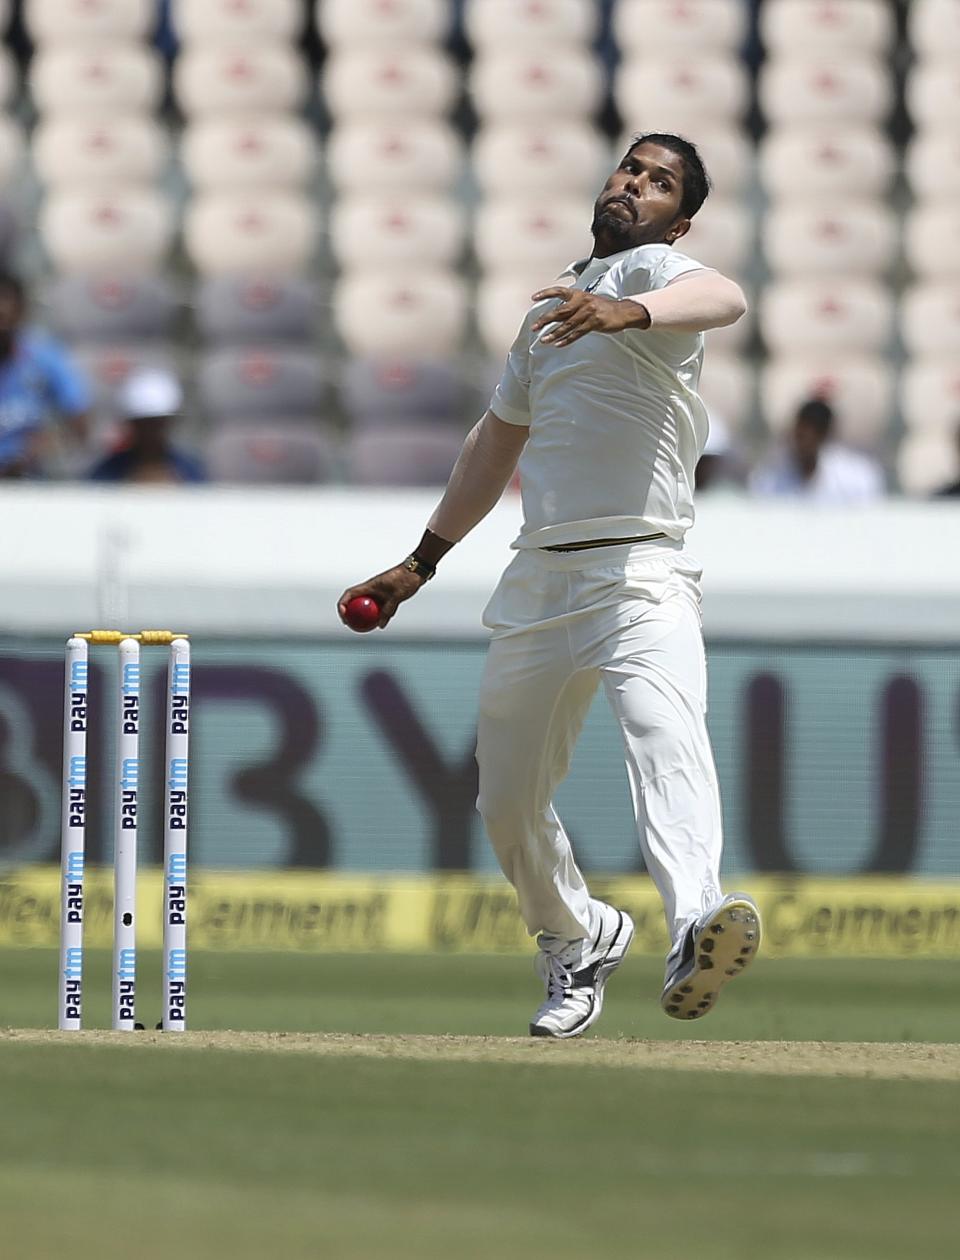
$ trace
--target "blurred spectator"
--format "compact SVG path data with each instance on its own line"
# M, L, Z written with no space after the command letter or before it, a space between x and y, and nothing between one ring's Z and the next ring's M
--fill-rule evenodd
M937 492L935 497L960 497L960 478L952 483L945 486ZM960 461L960 426L958 426L955 437L958 455L958 461Z
M879 463L871 457L847 448L832 440L835 413L828 403L818 398L802 403L796 415L792 429L783 448L766 463L754 471L750 479L750 488L755 495L798 497L829 504L851 504L869 501L883 495L885 488L885 478Z
M144 369L132 374L124 384L119 401L125 421L121 448L97 464L89 475L94 481L152 484L202 483L207 480L206 471L198 459L173 445L170 436L182 405L182 390L174 375L159 369Z
M86 435L90 396L87 383L58 341L44 332L24 326L25 294L20 280L10 273L0 272L0 476L8 478L35 476L42 474L45 458L51 454L50 424L57 415L66 421L71 437L82 442Z
M712 411L709 417L709 434L695 472L695 489L698 494L708 493L741 492L743 479L740 463L729 427L723 417Z

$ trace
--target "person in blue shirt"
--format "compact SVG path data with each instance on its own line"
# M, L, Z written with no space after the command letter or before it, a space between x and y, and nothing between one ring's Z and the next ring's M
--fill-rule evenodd
M38 476L42 474L52 426L59 418L66 422L71 437L81 443L86 436L90 397L88 384L59 342L41 330L24 326L26 303L23 285L17 277L7 272L0 272L0 477L8 478Z
M152 484L178 484L201 483L207 480L206 470L198 459L172 444L170 434L182 405L182 391L177 378L164 369L144 368L132 373L121 390L120 403L125 420L125 428L121 447L97 464L90 473L91 480L102 482Z

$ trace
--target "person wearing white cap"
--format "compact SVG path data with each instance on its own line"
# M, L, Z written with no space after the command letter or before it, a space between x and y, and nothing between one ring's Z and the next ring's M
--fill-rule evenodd
M182 389L176 377L164 369L144 368L129 375L120 393L120 404L125 423L122 447L96 465L90 474L92 481L111 482L169 484L206 482L207 475L200 461L172 444L169 434L182 407Z

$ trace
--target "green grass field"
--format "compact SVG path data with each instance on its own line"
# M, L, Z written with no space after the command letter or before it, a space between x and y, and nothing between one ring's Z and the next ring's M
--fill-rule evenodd
M702 1024L676 1026L658 1012L659 961L631 958L611 984L605 1014L591 1045L499 1042L522 1033L539 993L528 960L514 958L195 954L191 959L191 1023L195 1028L357 1033L491 1035L463 1044L467 1058L413 1058L398 1039L376 1056L272 1049L272 1043L233 1048L131 1035L119 1045L53 1037L41 1042L0 1038L0 1252L5 1260L180 1257L184 1260L264 1256L422 1260L603 1257L611 1251L650 1259L887 1260L954 1254L958 1219L955 1185L960 1125L960 1080L931 1078L863 1079L814 1072L729 1070L738 1048L725 1047L728 1071L649 1069L630 1059L631 1039L960 1043L960 974L950 963L759 962ZM0 952L0 1027L51 1027L55 1004L56 958L52 951ZM106 1025L109 958L92 953L87 971L88 1024ZM152 1024L157 1012L159 957L141 955L141 1016ZM867 1071L879 1047L849 1048L849 1069ZM930 1044L922 1053L933 1063L953 1049ZM694 1047L658 1047L661 1057Z

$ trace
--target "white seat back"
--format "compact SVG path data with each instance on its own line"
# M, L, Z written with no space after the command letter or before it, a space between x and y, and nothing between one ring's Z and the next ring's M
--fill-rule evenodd
M99 111L116 115L137 111L151 112L158 108L163 85L163 71L159 56L144 46L119 43L102 45L55 45L40 48L31 62L29 77L34 103L41 114L56 112L70 114Z
M571 194L596 194L616 163L603 133L585 122L571 121L559 129L548 120L538 120L516 125L501 122L481 129L475 138L472 166L478 182L486 195L499 196L543 194L560 187Z
M894 30L894 13L886 0L767 0L760 10L760 33L767 50L778 55L798 56L809 50L833 52L844 50L857 54L867 51L879 55L884 55L890 45Z
M491 52L475 59L469 78L470 91L474 106L481 120L518 123L537 118L550 120L587 119L597 110L603 96L603 77L597 60L586 51L565 47L561 50L538 49Z
M256 116L205 116L184 130L181 152L187 173L192 184L202 190L237 188L281 188L302 186L315 174L317 161L316 145L312 129L299 118L279 114Z
M406 188L422 193L449 191L458 181L463 170L463 147L458 133L445 121L430 118L394 119L344 120L330 132L326 156L327 173L339 194L369 192L372 180L396 190Z
M188 116L230 112L250 114L298 110L306 95L307 81L305 63L297 52L279 42L262 41L201 44L188 46L177 59L174 69L174 85L178 104Z
M884 62L868 57L831 53L800 58L776 57L767 61L761 70L759 80L759 96L761 107L769 122L779 126L816 124L849 126L859 124L882 125L893 104L894 80Z
M405 44L386 47L365 47L339 52L328 60L322 82L327 107L337 122L346 119L383 119L444 114L453 106L460 80L449 57L427 46Z
M668 49L683 53L737 53L745 38L747 27L747 10L740 0L618 0L613 15L613 31L619 47L626 53L648 53L653 49Z
M463 250L464 224L462 209L449 198L373 193L341 197L334 203L330 221L330 241L336 261L343 268L414 265L432 262L444 266L454 266Z
M281 274L298 272L307 265L314 251L317 235L317 210L314 201L294 192L257 192L219 192L198 195L188 206L184 228L184 238L188 253L198 270L207 275L221 275L248 271L261 271Z
M504 47L541 49L566 44L581 47L588 46L597 34L599 10L593 0L466 0L464 19L467 36L474 47L485 52L498 50Z
M35 167L43 183L50 187L77 185L109 186L119 184L150 183L159 177L169 159L169 145L165 131L148 116L134 112L77 115L56 113L42 120L34 132L32 147Z
M769 131L760 148L760 168L765 189L775 197L808 196L812 185L821 193L840 193L847 195L854 189L858 196L879 196L886 193L896 172L896 160L891 142L879 129L867 126L844 127L831 124L776 128Z
M460 348L467 318L467 293L462 277L451 271L422 268L385 273L379 268L345 274L337 286L334 297L334 311L336 326L349 352L355 355L451 355Z
M394 45L398 43L437 43L445 38L451 22L451 8L446 0L318 0L315 6L317 25L321 36L326 44L335 49L373 44Z
M128 186L108 191L80 189L58 190L48 196L40 212L41 237L56 267L63 272L91 272L102 270L154 271L158 268L170 245L174 227L171 205L163 196L151 189Z
M823 205L816 202L778 205L765 218L763 225L763 244L768 261L775 270L785 276L803 276L813 274L843 274L856 275L879 274L888 270L895 260L897 231L892 212L879 202L846 202Z

